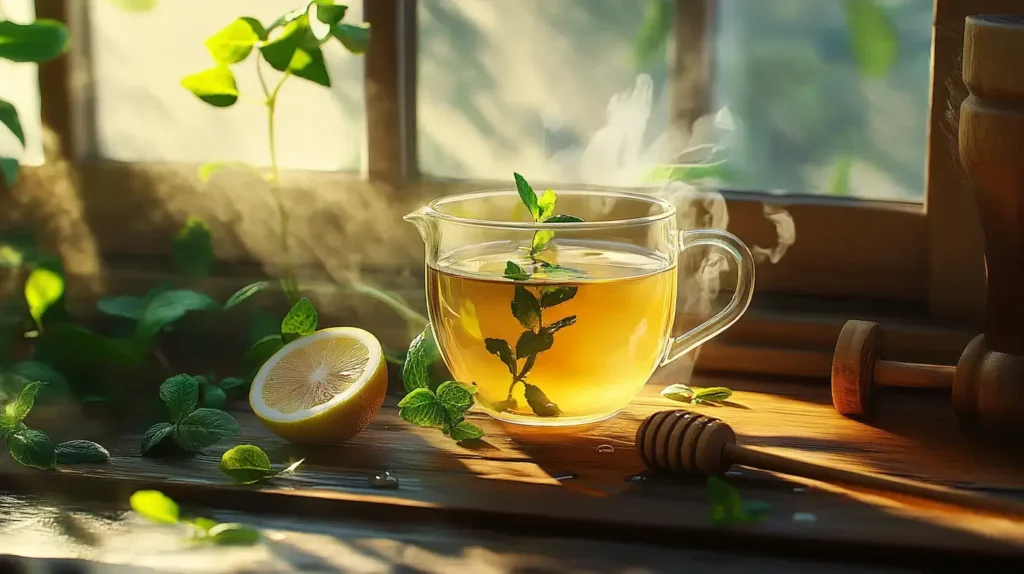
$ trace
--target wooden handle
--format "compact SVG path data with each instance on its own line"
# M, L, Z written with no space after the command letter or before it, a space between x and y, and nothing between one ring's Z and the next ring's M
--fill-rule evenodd
M1024 503L1004 498L999 498L908 480L835 468L791 459L744 447L731 443L723 447L725 458L736 464L810 479L902 495L960 506L1002 516L1024 518Z
M950 389L953 384L956 368L951 366L898 362L885 360L876 362L873 373L873 379L877 385L886 387L917 388Z

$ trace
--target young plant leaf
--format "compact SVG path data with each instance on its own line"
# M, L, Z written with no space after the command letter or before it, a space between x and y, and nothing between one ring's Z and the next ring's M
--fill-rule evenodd
M134 492L130 498L130 507L141 516L153 522L164 524L176 524L180 522L180 509L174 501L159 491L151 490L143 490Z
M43 469L50 469L54 467L57 461L54 446L47 435L41 431L30 429L22 429L7 437L7 443L10 454L15 461L25 466Z
M369 47L370 37L370 27L368 23L353 24L337 23L332 27L332 36L336 38L350 53L358 55L365 53Z
M122 295L103 298L97 301L97 309L107 315L138 321L141 317L146 303L143 298L130 295Z
M458 442L478 439L484 436L483 430L469 422L461 421L450 429L449 436L454 440Z
M106 462L110 459L110 453L102 446L97 443L86 440L72 440L60 444L55 447L55 451L58 463L65 464L97 463Z
M25 138L23 129L16 109L13 104L4 100L0 99L0 122L7 127L23 146L25 145Z
M549 417L558 416L562 413L559 408L555 403L551 402L539 387L525 382L525 396L528 403L535 414L542 417Z
M141 442L141 454L145 454L157 448L164 440L170 438L174 433L174 426L169 423L164 422L153 425L142 435Z
M34 406L36 395L44 384L39 382L32 382L25 386L21 391L15 402L7 406L6 411L6 415L12 423L20 423L26 418Z
M255 445L239 445L230 449L223 454L219 467L222 472L236 482L243 484L252 484L275 475L268 457L264 451Z
M508 342L502 339L488 338L484 340L487 351L499 357L508 368L511 375L517 376L517 364L516 357Z
M66 26L60 22L48 19L38 19L28 24L20 24L7 20L0 20L0 59L5 59L17 62L26 62L43 63L58 57L67 49L69 42L69 35Z
M195 451L215 444L221 440L237 435L240 431L240 427L231 415L223 411L201 407L182 419L176 426L174 436L178 445L187 451Z
M224 390L217 386L212 384L208 384L202 386L203 402L204 407L209 408L223 410L226 403L227 396Z
M551 189L547 189L538 199L539 214L538 219L540 221L545 221L553 215L557 198L555 192Z
M545 220L544 223L572 223L583 222L583 219L572 215L559 214L550 217Z
M286 22L272 24L270 30L283 25L281 32L275 36L273 40L262 43L259 49L265 61L276 70L283 72L287 70L297 51L303 44L307 36L313 38L309 26L308 19L304 8L293 13L294 17Z
M518 193L522 202L527 208L535 221L540 220L540 209L538 197L533 189L523 176L514 172L514 177Z
M695 393L691 388L686 385L680 384L673 384L662 390L660 394L668 399L676 401L689 403L692 399Z
M312 0L311 7L316 6L316 10L306 12L311 15L321 22L331 25L337 24L343 19L348 9L347 5L339 4L334 4L334 0Z
M570 300L576 296L578 288L574 286L565 286L563 287L550 287L542 288L540 304L542 308L548 308L553 307Z
M269 287L270 283L267 281L259 281L243 287L234 293L225 303L223 307L224 310L228 310L238 305L257 293Z
M511 261L507 261L506 268L504 274L505 278L515 281L524 281L529 279L529 275L522 267Z
M436 394L437 400L441 402L449 419L454 419L461 418L464 412L471 408L474 402L473 395L457 382L453 381L449 381L441 384L437 389Z
M331 87L331 82L322 50L318 47L312 48L304 46L300 46L295 51L291 61L289 64L288 69L294 76L305 79L319 85L326 87Z
M282 322L281 327L281 333L283 341L287 343L302 336L308 335L316 331L318 324L318 314L312 303L305 297L304 297L294 304Z
M208 275L213 264L214 257L211 234L209 228L203 221L196 218L190 218L176 236L172 245L172 256L179 273L188 278L195 278L204 277Z
M247 546L255 544L259 541L261 536L259 531L251 527L238 523L220 523L208 530L205 538L218 545Z
M426 388L415 388L398 403L400 417L408 422L419 426L442 427L445 421L446 412L443 405L437 398L433 392Z
M217 107L229 107L237 101L239 94L233 72L227 65L220 64L212 68L187 76L180 81L181 86L188 90L205 103Z
M189 290L170 290L157 293L147 304L136 326L135 338L141 343L148 344L167 326L181 319L189 312L217 309L221 306L204 294Z
M552 335L561 329L565 328L574 324L577 320L577 316L573 315L558 320L544 327L542 331Z
M215 61L219 64L235 64L244 61L250 54L254 45L262 39L266 39L266 31L258 21L252 18L239 18L206 40L205 45Z
M24 296L29 307L29 311L38 328L42 331L42 317L49 308L60 299L64 292L64 281L61 275L49 269L39 267L32 271L27 280L24 287Z
M534 233L531 245L531 255L535 255L545 250L551 240L554 236L554 232L549 230L542 230Z
M540 304L536 297L524 286L520 284L516 284L513 298L511 304L511 309L512 313L522 326L528 329L533 329L538 326L541 316L541 309Z
M711 387L697 390L692 397L692 403L699 404L703 402L721 402L726 400L733 394L732 390L724 387Z
M169 409L172 422L177 423L194 411L198 403L199 391L199 385L195 378L186 374L178 374L167 379L160 385L159 396Z
M407 393L416 389L429 387L430 383L429 369L431 365L440 359L440 354L433 331L432 326L428 323L420 334L411 342L402 371L403 385Z
M521 334L517 342L516 349L516 355L520 357L526 357L530 355L535 355L550 349L554 342L552 333L542 330L539 334L532 331L526 331Z

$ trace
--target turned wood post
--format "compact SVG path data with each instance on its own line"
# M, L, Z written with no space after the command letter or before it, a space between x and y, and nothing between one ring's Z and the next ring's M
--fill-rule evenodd
M971 94L962 104L959 131L960 158L971 183L969 191L976 201L984 234L987 287L985 331L968 346L958 365L953 397L957 413L964 422L995 434L1005 434L1024 430L1024 15L981 15L966 18L963 79Z

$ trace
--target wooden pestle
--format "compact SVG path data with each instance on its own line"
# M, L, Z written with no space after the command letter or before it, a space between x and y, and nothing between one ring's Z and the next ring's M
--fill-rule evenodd
M644 463L650 470L693 475L717 475L725 472L734 464L832 483L959 506L1002 516L1024 519L1024 503L929 484L870 473L851 471L792 459L737 445L734 431L728 424L718 419L683 410L658 412L648 417L638 428L635 438L636 447Z
M962 422L997 435L1024 434L1024 160L1024 75L1021 63L1024 56L1024 15L979 15L966 19L963 70L963 79L971 95L961 105L959 132L960 159L971 183L970 189L975 198L984 235L987 284L985 331L967 347L957 367L953 396L954 406Z

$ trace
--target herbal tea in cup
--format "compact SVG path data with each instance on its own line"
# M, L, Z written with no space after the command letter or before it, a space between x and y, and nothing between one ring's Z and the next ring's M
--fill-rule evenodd
M451 373L460 381L477 385L476 403L494 418L519 424L558 426L595 422L612 416L637 395L654 371L728 328L746 311L753 289L753 264L748 249L733 235L715 229L677 231L674 205L657 197L616 191L547 191L538 195L521 176L516 175L517 190L461 194L440 199L406 217L417 225L426 244L428 312L441 354ZM671 338L677 295L677 253L696 244L723 248L738 264L738 285L731 302L713 317L682 336Z

